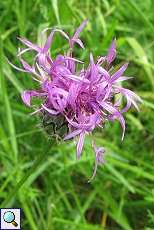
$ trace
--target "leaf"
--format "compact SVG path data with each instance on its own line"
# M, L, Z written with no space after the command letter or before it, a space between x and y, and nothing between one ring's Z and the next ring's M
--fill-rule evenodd
M134 126L139 130L144 130L144 126L142 124L139 119L138 119L134 116L132 114L128 113L127 115L126 113L127 120L128 118L131 122L133 126Z
M13 157L15 162L17 162L18 150L18 146L16 136L16 134L14 122L12 114L12 110L10 104L9 97L8 99L7 89L5 81L3 74L3 72L1 71L0 83L1 87L1 91L3 99L5 110L5 121L7 125L7 129L11 138L10 140L12 149L13 151L13 155L15 155L11 157ZM0 53L1 57L0 58L0 70L2 70L3 63L4 58L3 57L3 52L2 45L0 44L1 45L0 50L1 48ZM1 43L1 39L0 42ZM10 154L10 151L9 152Z
M31 175L33 173L34 173L38 166L42 164L42 161L46 158L47 154L43 153L39 155L33 165L25 174L19 182L18 181L16 185L13 190L12 188L11 190L8 194L5 200L2 202L1 207L7 207L7 206L11 201L17 194L20 189L28 179Z
M106 165L106 167L116 178L117 176L118 181L122 183L127 189L133 193L135 192L135 190L133 186L131 185L130 184L126 178L119 172L110 164L109 165L109 161Z
M51 0L52 5L53 9L54 12L57 20L58 25L62 24L60 23L60 19L58 7L58 1L56 0Z

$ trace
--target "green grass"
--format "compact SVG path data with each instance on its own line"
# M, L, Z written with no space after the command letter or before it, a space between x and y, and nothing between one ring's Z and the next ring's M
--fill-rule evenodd
M110 230L154 230L154 114L154 42L153 38L154 30L154 0L143 1L139 0L84 0L44 0L30 0L5 0L0 2L0 207L19 207L23 209L22 229L61 230L69 229L78 230L99 230L103 229ZM20 96L21 90L34 87L32 80L27 74L20 73L10 67L7 62L6 57L14 63L19 64L16 55L17 50L20 45L16 38L18 36L23 36L35 42L40 42L39 35L41 30L47 27L57 26L64 29L69 33L73 33L75 27L81 23L85 18L89 18L89 23L81 35L86 47L84 52L76 48L76 55L82 59L88 58L88 54L91 50L95 57L105 53L113 37L117 37L118 57L118 63L126 60L130 62L127 75L135 77L126 85L141 96L144 102L141 107L141 112L137 113L132 109L126 116L127 129L124 141L121 144L121 129L118 123L106 125L105 129L95 133L98 144L106 147L106 163L103 167L99 167L96 178L90 183L86 183L92 174L93 162L93 153L91 149L90 141L87 137L83 153L80 161L75 160L75 145L71 142L64 143L57 145L47 138L40 128L38 118L28 115L32 111L23 105ZM52 47L54 55L65 50L67 43L57 36ZM27 55L30 61L33 58Z

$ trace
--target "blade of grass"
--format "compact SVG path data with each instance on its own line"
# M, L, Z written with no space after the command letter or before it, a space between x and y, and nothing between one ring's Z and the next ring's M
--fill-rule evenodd
M91 225L87 223L86 224L80 223L75 223L74 221L66 219L54 217L53 219L53 223L54 222L60 223L64 225L64 224L69 226L70 228L70 225L72 230L72 227L76 227L76 229L80 229L93 230L104 230L100 227L95 225Z
M11 149L10 144L7 137L6 133L3 126L1 124L0 127L0 140L1 138L0 143L2 146L2 147L7 154L10 150Z
M141 168L140 168L137 166L133 166L123 162L121 162L115 159L111 158L110 157L110 162L115 165L116 165L121 168L125 168L124 169L135 173L137 177L142 177L152 181L154 181L154 176L153 172L149 173L151 172L146 172Z
M22 85L22 84L13 73L11 70L10 66L9 65L6 60L6 58L4 62L3 60L3 67L2 69L4 74L14 86L20 94L23 90L24 88Z
M100 8L98 7L97 6L96 11L98 18L97 16L98 20L99 29L101 24L101 26L103 31L103 35L106 36L107 32L107 27L103 13L102 13Z
M97 191L105 202L107 206L107 208L103 207L106 209L106 214L107 212L109 216L110 216L125 230L132 230L132 229L129 223L127 218L123 212L118 213L118 206L117 202L113 199L111 194L110 192L105 190L101 187L98 184L97 187Z
M46 156L47 158L47 154L43 154L45 153L41 154L40 154L36 160L33 165L25 174L20 181L16 184L15 188L11 190L6 199L7 200L4 200L0 206L3 207L7 207L7 206L10 202L17 194L20 189L28 179L35 171L40 164L41 166L42 161L45 160Z
M138 58L143 64L142 64L146 73L147 73L147 77L148 76L150 81L153 88L154 90L154 78L150 67L146 66L146 64L149 64L148 58L144 50L137 40L135 38L131 37L127 37L126 40L132 48L135 54Z
M140 8L139 4L135 3L137 2L132 0L127 0L127 1L138 14L142 20L153 32L154 34L154 27L152 23L144 13L144 11L140 9Z
M106 168L116 177L118 178L119 182L121 182L127 189L133 193L135 192L135 190L133 186L128 182L124 176L115 169L112 165L108 163L107 165L106 163Z
M27 201L26 200L21 198L23 196L18 196L20 197L20 201L21 203L22 209L27 220L32 230L37 230L37 225L34 221L34 219L32 215L31 210L29 206Z
M17 163L18 151L18 146L16 136L16 134L14 122L12 114L12 110L10 104L10 103L7 92L7 88L5 80L2 72L1 70L0 84L1 86L1 91L4 103L5 111L4 117L4 121L5 121L7 125L7 129L11 138L11 140L10 140L14 156L12 156L13 160ZM2 70L3 62L3 50L1 40L0 38L0 51L1 55L0 60L0 69ZM12 152L7 152L10 153Z
M54 13L56 17L58 25L60 26L61 22L60 24L60 19L58 7L58 1L56 0L51 0L52 5Z
M128 113L129 114L126 114L127 119L129 119L136 128L141 131L144 130L144 126L142 124L139 119L138 119L134 116L132 114Z

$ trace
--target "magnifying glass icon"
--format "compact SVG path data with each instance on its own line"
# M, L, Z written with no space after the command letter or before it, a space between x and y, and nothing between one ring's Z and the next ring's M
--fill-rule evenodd
M18 225L15 221L15 216L13 212L12 211L8 211L4 213L3 218L3 219L5 222L13 224L16 228Z

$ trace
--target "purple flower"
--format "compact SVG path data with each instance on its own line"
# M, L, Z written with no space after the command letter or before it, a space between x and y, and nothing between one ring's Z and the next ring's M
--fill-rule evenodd
M84 62L83 62L75 58L73 55L74 44L77 43L82 48L84 48L83 42L79 38L79 34L87 24L87 20L85 20L74 33L71 38L63 31L56 29L52 30L45 43L42 47L32 43L24 38L18 38L22 43L28 47L18 53L19 59L23 67L22 69L17 67L10 63L16 69L32 75L32 78L39 83L39 88L36 90L27 90L22 93L22 100L27 106L31 106L31 99L34 97L39 97L42 101L39 108L33 113L40 113L45 114L50 118L60 117L59 116L63 117L70 131L65 135L64 140L72 139L77 137L77 151L76 155L78 160L80 158L84 144L84 141L87 134L91 134L96 127L103 127L106 120L113 121L118 120L123 128L122 139L124 138L125 128L125 121L123 116L123 112L127 112L130 107L133 106L138 110L138 105L141 101L140 97L130 90L122 87L122 86L118 84L130 78L123 75L128 65L128 63L123 64L117 71L114 71L113 62L116 56L116 39L113 40L106 56L98 57L95 62L93 55L90 53L89 63L86 68ZM54 60L49 52L55 32L58 32L68 40L69 48L65 54L58 54ZM97 148L93 136L92 144L95 155L95 165L92 178L96 175L97 166L104 163L104 148L98 146ZM28 64L22 57L23 53L32 51L36 52L33 65ZM122 100L123 96L126 100L126 105L123 106ZM115 95L119 95L117 100ZM77 68L77 64L81 66Z

